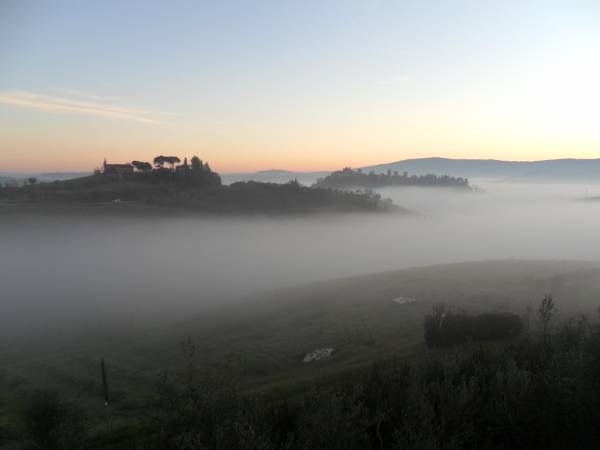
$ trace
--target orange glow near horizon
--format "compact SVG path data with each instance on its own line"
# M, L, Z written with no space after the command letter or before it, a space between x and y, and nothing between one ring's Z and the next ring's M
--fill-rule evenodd
M576 153L556 151L539 153L535 152L494 153L464 152L437 152L431 151L409 152L400 150L396 152L391 151L372 153L366 150L363 155L355 154L344 156L329 152L325 157L315 152L308 162L302 154L288 154L281 158L269 157L257 159L247 157L219 157L219 151L214 151L172 150L158 148L152 152L141 150L97 151L95 157L76 151L70 151L60 157L51 157L50 160L40 161L39 154L33 151L15 152L11 154L3 155L3 162L0 166L0 172L42 173L47 172L90 172L101 166L105 157L108 162L123 163L134 160L151 161L158 154L178 155L182 160L197 155L219 173L241 173L265 170L285 170L297 172L310 172L339 170L344 167L362 167L393 162L406 159L436 157L460 159L495 159L517 161L530 161L567 158L590 159L600 158L600 153L593 149Z
M273 135L267 130L245 132L238 127L213 131L205 125L200 132L190 127L157 127L144 124L114 123L97 120L84 121L61 116L52 116L47 120L40 116L29 122L13 123L8 133L0 133L0 172L32 172L91 171L102 163L104 158L111 162L127 162L133 160L151 161L155 155L169 154L190 158L195 155L208 162L214 170L223 173L248 172L273 169L296 171L327 171L350 167L361 167L406 159L428 157L440 157L474 159L535 160L566 158L600 158L600 137L597 132L588 130L570 130L524 129L521 123L483 117L476 119L449 120L442 125L427 126L425 117L397 127L392 120L376 122L365 116L343 126L334 123L325 131L320 127L305 126L300 130L289 128Z
M476 120L450 120L443 125L429 127L424 124L426 120L409 122L403 127L394 125L393 121L376 123L365 116L343 127L333 125L325 131L321 128L305 126L301 131L289 128L271 136L268 131L243 132L238 128L216 132L191 130L191 127L158 127L125 123L105 123L101 120L77 121L70 127L70 118L59 116L46 121L37 116L35 121L14 123L9 133L0 133L0 172L32 172L91 171L102 163L104 158L111 162L127 162L133 160L151 161L155 155L169 154L190 158L195 155L208 162L214 170L223 173L248 172L273 169L296 171L329 171L347 167L361 167L406 159L428 157L440 157L474 159L497 159L521 161L566 158L600 158L600 137L595 133L571 131L563 133L544 129L524 129L520 124L508 120L486 121L484 116Z

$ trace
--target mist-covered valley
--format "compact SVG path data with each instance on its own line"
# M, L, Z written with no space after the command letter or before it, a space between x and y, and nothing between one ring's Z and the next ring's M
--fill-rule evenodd
M600 223L600 185L515 184L476 180L474 190L425 187L385 187L376 191L407 210L267 215L211 215L183 214L165 209L148 212L145 206L127 203L109 208L17 204L0 206L0 419L6 417L6 442L21 441L20 428L52 406L79 413L60 420L82 433L76 436L59 431L60 440L92 442L91 448L110 448L103 439L116 439L118 449L137 449L140 436L160 437L154 448L184 448L177 444L163 444L179 437L178 421L190 419L182 404L209 409L191 422L191 434L211 417L210 430L223 426L235 411L244 411L259 426L282 414L267 400L276 392L302 417L313 414L312 403L293 402L297 394L311 400L316 386L322 387L325 402L335 401L335 389L355 379L377 360L386 367L400 360L415 365L424 357L444 361L448 354L470 359L471 339L492 339L486 358L491 358L497 341L508 344L519 336L535 353L540 338L531 339L531 315L539 301L555 298L566 327L582 314L594 317L600 293L600 264L597 252ZM450 345L431 334L444 320L468 325L468 335L457 335L446 351L434 347ZM246 438L233 429L228 435L242 441L222 448L246 448ZM297 448L310 448L311 431L299 433ZM431 382L417 369L409 382L416 387ZM591 328L564 329L570 338L594 332ZM280 438L265 431L274 448L281 448ZM381 373L397 381L396 365ZM168 418L148 418L148 407ZM332 417L348 422L347 412L335 412ZM28 435L42 442L45 438L32 428ZM156 422L168 433L157 436ZM384 381L368 378L380 390ZM361 380L352 391L370 386ZM420 398L413 401L415 407L425 404ZM266 408L257 414L246 408ZM345 393L350 402L363 402ZM418 433L428 433L419 422ZM443 389L451 397L454 387Z
M3 215L0 225L0 271L2 275L1 329L3 335L31 336L66 332L72 328L85 330L117 324L171 323L229 304L240 304L264 291L322 280L421 266L476 260L511 259L594 260L598 258L600 203L584 200L600 194L600 185L505 184L476 180L481 192L458 192L451 189L419 188L384 188L379 193L415 213L409 216L398 214L331 214L284 217L263 216L218 218L196 217L131 217L39 214Z

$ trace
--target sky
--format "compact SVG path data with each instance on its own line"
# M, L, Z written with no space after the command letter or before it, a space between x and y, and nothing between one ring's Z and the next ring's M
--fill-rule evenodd
M149 160L159 154L198 155L219 172L241 172L275 168L293 170L327 170L433 156L522 160L600 157L600 4L597 0L493 1L476 0L418 1L357 0L249 1L59 1L0 0L0 171L44 171L93 170L105 158L110 162Z

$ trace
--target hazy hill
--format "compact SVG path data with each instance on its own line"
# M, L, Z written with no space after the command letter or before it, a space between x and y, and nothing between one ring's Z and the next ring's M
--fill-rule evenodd
M2 172L0 175L0 184L15 182L24 183L29 178L36 178L38 182L48 182L66 180L84 177L92 174L89 172L58 172L38 173L32 172L28 173L22 172L6 173Z
M366 172L372 170L378 173L390 171L407 172L412 175L425 175L429 174L473 178L490 178L507 181L533 181L537 182L548 181L562 181L577 182L600 181L600 159L562 159L526 162L520 161L512 161L476 159L456 159L432 157L428 158L409 159L363 167L361 169ZM296 179L302 184L309 185L316 183L318 179L330 175L329 171L311 172L297 172L282 170L268 170L251 173L223 174L223 180L225 184L241 181L255 181L283 183Z
M7 175L8 174L0 174L0 185L9 184L11 184L15 182L21 182L21 180L15 178Z
M561 159L525 162L519 161L508 161L487 159L456 159L434 157L430 158L407 159L394 162L362 167L365 172L372 170L378 173L390 171L407 172L412 175L425 175L430 174L474 178L491 178L508 181L579 181L583 182L594 181L600 181L600 159ZM311 185L332 172L327 171L305 172L298 172L279 169L271 169L255 172L221 174L224 185L242 181L254 181L272 183L285 183L296 179L303 185ZM35 177L42 182L71 179L90 175L83 172L56 172L52 173L0 173L0 183L10 182L14 180L23 181L30 177Z
M40 181L47 182L59 180L67 180L72 179L79 178L91 175L91 172L52 172L48 173L42 173L32 175Z
M244 390L306 388L316 381L341 376L349 369L367 366L374 360L397 357L417 359L424 355L423 318L433 305L442 302L471 312L508 311L524 314L526 305L537 303L547 292L555 295L563 316L595 310L600 289L598 263L559 261L511 261L484 261L416 268L320 282L267 292L229 304L218 310L208 310L173 326L166 321L151 333L143 333L147 326L140 322L135 330L127 324L115 323L115 339L108 350L103 337L70 340L68 345L48 342L43 355L33 351L26 353L2 350L1 356L7 361L5 378L21 377L28 383L33 383L40 372L46 377L45 384L55 389L69 393L78 392L90 401L97 399L97 390L81 391L81 386L96 381L97 356L101 350L118 370L113 373L112 383L122 392L136 392L140 388L155 389L154 379L162 370L183 363L178 344L187 336L200 346L199 363L209 366L219 363L230 352L240 353L246 369L242 381ZM328 345L335 349L333 357L319 364L303 364L302 359L308 351ZM401 296L415 298L416 302L400 304L394 300ZM14 395L14 390L3 390L0 383L0 398ZM122 408L130 395L115 401L115 408Z
M213 214L295 214L329 212L367 212L394 211L408 213L408 211L393 205L391 200L384 199L378 194L370 192L359 193L335 191L305 186L296 182L282 183L270 183L250 181L233 183L223 186L219 175L212 171L199 177L178 175L172 171L146 173L133 173L122 176L97 174L84 177L31 185L11 186L0 186L0 201L12 206L11 211L19 207L34 204L46 207L51 205L74 206L100 204L111 205L110 209L104 209L105 214L111 211L138 212L141 206L151 207L156 212L158 208L170 213L174 210Z
M431 174L421 175L410 175L406 172L401 173L395 172L376 173L372 172L367 173L360 170L355 171L349 168L342 169L344 170L334 172L328 176L320 179L314 186L318 187L339 189L358 188L363 188L371 189L387 187L407 186L414 187L435 187L456 188L470 190L469 182L466 178L441 175L440 176Z
M390 163L370 166L363 169L378 172L384 172L388 170L401 172L405 171L415 175L432 173L475 178L480 177L494 178L521 181L531 180L535 181L554 180L583 181L600 180L600 159L563 159L527 162L473 159L425 158L419 159L408 159Z
M221 175L224 183L229 184L242 181L252 181L272 183L286 183L290 181L296 180L302 184L307 185L313 185L318 179L328 175L329 171L311 172L298 172L276 169L271 169L249 173L237 173L223 174Z

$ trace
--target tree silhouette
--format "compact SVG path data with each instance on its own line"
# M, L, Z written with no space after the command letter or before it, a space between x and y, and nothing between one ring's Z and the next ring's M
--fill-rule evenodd
M543 299L540 305L538 312L542 328L543 341L545 345L547 342L548 329L551 321L557 311L555 307L552 295L546 295Z
M151 170L152 168L151 164L147 162L138 161L136 160L131 163L138 171L143 172L147 172Z
M469 182L467 178L455 177L444 175L439 176L434 174L418 175L410 175L406 172L400 175L397 171L393 172L389 170L385 173L377 173L372 170L366 173L359 169L355 171L347 167L340 171L336 171L325 177L317 180L316 187L335 188L340 189L357 187L362 188L375 188L389 186L425 186L452 187L470 190Z
M203 172L203 163L201 159L194 155L191 159L191 167L192 171L199 173Z
M153 160L153 164L158 168L163 168L164 165L166 161L164 156L161 155L156 157Z
M179 158L175 156L166 156L160 155L156 157L155 157L153 161L154 165L158 168L163 168L165 164L169 164L171 166L171 170L175 170L174 169L175 164L180 162Z

